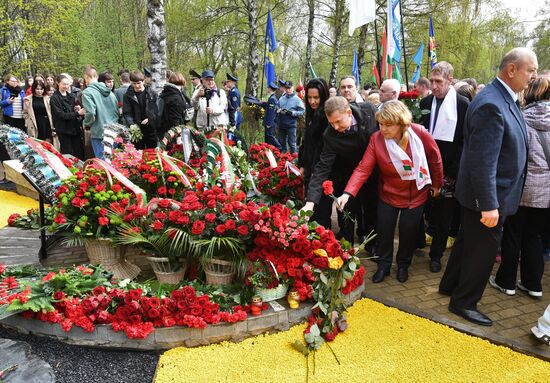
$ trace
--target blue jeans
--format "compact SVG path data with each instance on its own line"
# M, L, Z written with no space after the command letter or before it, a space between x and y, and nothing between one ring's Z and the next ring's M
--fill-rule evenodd
M281 152L287 152L287 140L288 144L290 153L296 153L296 138L297 126L286 126L284 127L279 127L279 139L281 146Z
M265 125L264 126L264 142L274 146L279 150L281 150L281 145L279 141L275 135L275 127L273 126L269 127Z
M91 141L92 147L95 157L104 160L104 150L103 139L92 138Z

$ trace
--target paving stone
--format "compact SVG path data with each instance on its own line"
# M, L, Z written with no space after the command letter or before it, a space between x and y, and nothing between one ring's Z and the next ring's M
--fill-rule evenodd
M29 345L25 342L6 339L0 339L0 371L13 366L17 367L14 371L7 374L4 381L8 382L35 383L55 383L55 376L52 367L46 362L33 354Z

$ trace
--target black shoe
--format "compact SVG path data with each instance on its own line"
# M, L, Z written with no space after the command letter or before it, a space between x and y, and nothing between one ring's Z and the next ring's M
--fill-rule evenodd
M389 270L386 270L382 268L378 268L374 275L373 274L372 281L374 283L379 283L383 281L385 277L389 275Z
M435 259L431 259L430 262L429 268L430 272L435 273L439 272L441 269L441 264L440 259L433 258Z
M451 305L448 306L449 311L473 323L485 326L492 326L493 323L491 319L477 310L473 309L463 309L454 307Z
M408 279L408 268L404 267L399 267L397 273L397 280L402 283L406 282Z

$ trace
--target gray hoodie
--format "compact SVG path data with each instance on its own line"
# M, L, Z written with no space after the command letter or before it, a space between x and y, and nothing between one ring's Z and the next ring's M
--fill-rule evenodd
M97 139L103 139L103 132L105 124L115 123L118 121L119 115L117 100L111 89L107 88L104 83L98 82L93 82L87 86L82 93L82 102L83 106L86 111L84 118L84 126L91 126L91 137Z
M548 193L548 185L550 185L550 159L546 158L543 146L544 144L550 153L550 101L543 101L529 104L523 112L527 128L529 143L528 161L527 176L520 204L522 206L537 208L550 208L550 193Z

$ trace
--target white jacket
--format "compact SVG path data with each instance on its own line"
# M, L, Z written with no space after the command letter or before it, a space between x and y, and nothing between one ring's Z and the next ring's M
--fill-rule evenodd
M209 125L211 127L222 125L227 126L229 122L227 111L227 97L225 91L222 89L216 89L216 91L211 97L209 105L213 109L213 113L210 114ZM206 114L207 101L205 97L199 97L200 88L194 91L192 97L192 103L196 111L196 127L199 129L204 129L207 125L207 112Z

